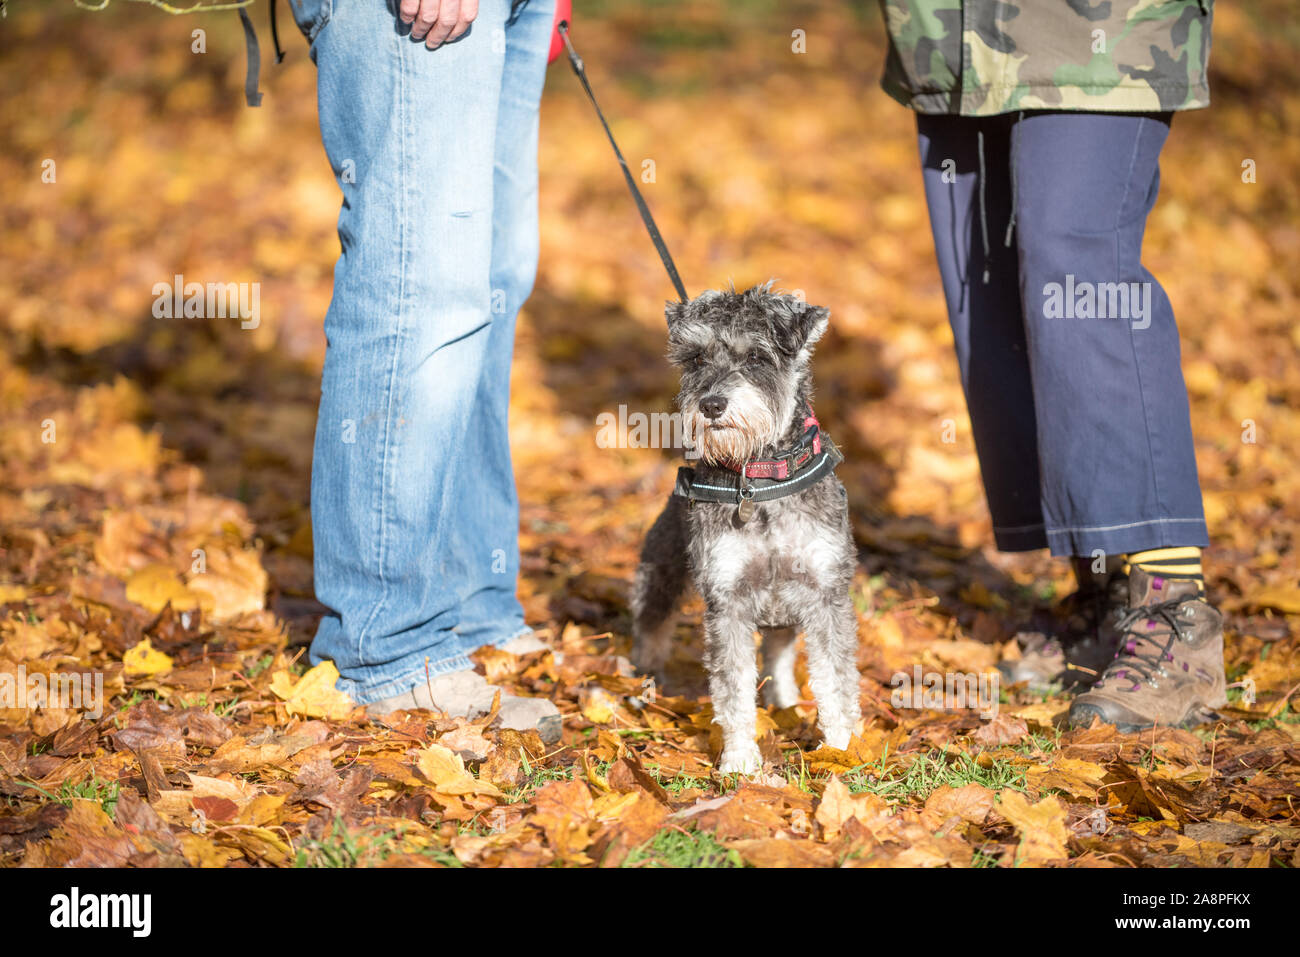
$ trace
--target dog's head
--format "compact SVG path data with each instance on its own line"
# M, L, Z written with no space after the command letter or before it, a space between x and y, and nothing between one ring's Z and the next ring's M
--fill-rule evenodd
M808 390L810 350L826 328L830 312L791 295L771 292L771 282L745 291L709 291L686 303L670 303L666 311L669 330L669 360L682 371L678 404L687 426L687 435L704 461L736 467L755 457L762 448L780 441Z

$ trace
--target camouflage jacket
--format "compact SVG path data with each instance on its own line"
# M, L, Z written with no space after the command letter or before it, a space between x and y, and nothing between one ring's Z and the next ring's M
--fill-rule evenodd
M882 87L898 101L921 113L988 115L1028 109L1057 109L1123 112L1185 110L1209 105L1207 73L1213 0L889 0L880 0L891 42Z

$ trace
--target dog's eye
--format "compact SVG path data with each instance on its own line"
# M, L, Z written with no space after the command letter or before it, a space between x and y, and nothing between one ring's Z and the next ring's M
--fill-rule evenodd
M749 352L746 358L746 362L750 365L758 365L763 361L763 357L761 353L755 350Z
M697 353L690 358L690 364L696 367L700 367L704 365L705 361L704 355L701 353Z

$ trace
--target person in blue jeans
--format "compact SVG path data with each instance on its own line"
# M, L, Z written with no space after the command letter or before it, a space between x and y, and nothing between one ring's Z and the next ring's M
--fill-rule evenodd
M516 315L532 290L538 257L537 164L539 105L553 26L554 0L290 0L317 67L319 120L325 150L344 196L337 229L341 245L325 327L327 341L311 483L315 589L327 609L310 648L312 664L332 659L341 674L339 688L375 713L419 706L466 715L488 710L495 690L474 672L467 653L484 644L526 651L542 646L530 633L516 595L518 507L507 433L509 383ZM503 724L558 734L558 712L549 700L503 697Z

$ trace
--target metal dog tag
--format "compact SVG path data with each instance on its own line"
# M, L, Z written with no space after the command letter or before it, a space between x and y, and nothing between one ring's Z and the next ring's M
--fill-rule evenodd
M755 512L756 508L752 498L743 498L739 504L737 510L737 518L742 523L746 523L751 520Z

